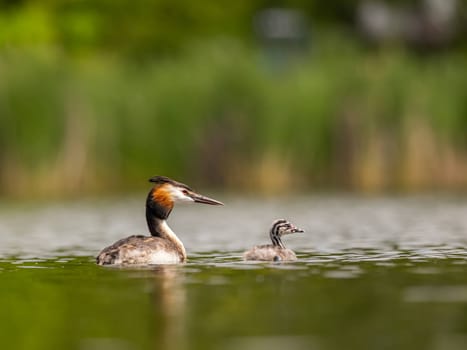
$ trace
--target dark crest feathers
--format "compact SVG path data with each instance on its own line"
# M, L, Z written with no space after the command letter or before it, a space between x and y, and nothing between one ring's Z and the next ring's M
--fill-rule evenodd
M171 179L165 176L154 176L150 178L149 181L150 182L161 185L164 184L168 183L174 186L181 187L191 191L193 190L188 186L184 184Z

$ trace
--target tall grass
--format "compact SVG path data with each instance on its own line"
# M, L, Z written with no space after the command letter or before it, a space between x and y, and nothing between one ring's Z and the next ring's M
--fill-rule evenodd
M412 190L436 188L445 189L467 189L467 68L464 57L453 55L421 59L398 51L371 53L340 43L305 56L292 58L279 67L268 64L268 55L231 42L195 48L176 58L140 64L103 57L91 57L77 61L50 50L46 53L4 52L0 54L0 192L11 195L58 195L97 191L124 190L145 185L144 180L152 174L166 174L194 184L262 191L286 191L302 189L340 188L373 191L397 189Z

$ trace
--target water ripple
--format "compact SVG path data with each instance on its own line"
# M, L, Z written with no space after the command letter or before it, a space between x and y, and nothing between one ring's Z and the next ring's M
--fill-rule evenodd
M238 265L242 252L254 245L268 242L268 227L277 217L285 217L305 229L306 233L285 237L286 245L296 251L301 261L312 264L328 263L334 261L350 263L359 262L389 263L394 260L424 261L432 259L467 259L467 199L444 197L370 198L344 197L300 197L272 200L229 198L223 199L226 204L223 208L213 208L205 206L181 206L175 209L170 223L183 241L192 260L209 264L231 264ZM14 258L24 260L66 258L70 256L88 256L92 259L102 248L120 238L133 234L145 234L146 228L141 200L132 198L118 200L85 201L51 204L37 207L3 206L0 212L0 258Z

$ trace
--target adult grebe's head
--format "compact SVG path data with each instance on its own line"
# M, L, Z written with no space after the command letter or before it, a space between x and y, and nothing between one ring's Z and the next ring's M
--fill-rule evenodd
M195 192L188 186L164 176L155 176L149 179L150 182L154 183L154 187L150 191L148 195L146 204L148 208L152 209L153 214L162 219L166 219L173 208L175 202L189 202L213 205L223 205L223 203L199 194Z

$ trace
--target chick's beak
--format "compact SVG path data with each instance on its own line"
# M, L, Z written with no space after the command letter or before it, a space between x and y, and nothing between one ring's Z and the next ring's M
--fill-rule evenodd
M212 205L224 205L222 202L215 200L199 194L192 192L188 195L197 203L200 203Z
M304 231L304 230L299 228L295 226L293 226L291 230L292 233L303 233Z

